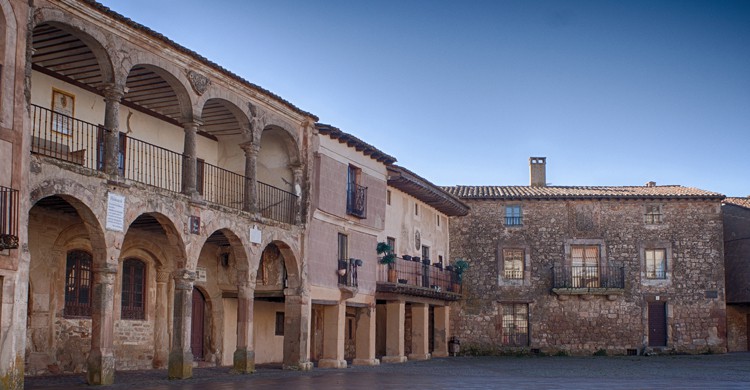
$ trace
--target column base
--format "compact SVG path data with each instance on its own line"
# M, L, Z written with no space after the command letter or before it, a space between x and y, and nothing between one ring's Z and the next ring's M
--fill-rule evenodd
M407 361L408 360L406 356L400 355L398 356L384 356L381 358L381 362L386 363L403 363Z
M408 357L409 360L427 360L431 359L431 354L427 353L428 354L409 354Z
M192 352L172 351L169 356L168 371L168 379L187 379L192 377L193 365L193 357Z
M353 366L375 366L380 365L380 360L378 359L354 359L352 363Z
M347 364L346 360L330 359L320 359L318 362L318 367L321 368L347 368Z
M86 376L88 385L110 385L114 383L115 365L115 359L113 355L104 353L100 350L91 350L87 362L87 372Z
M232 373L239 374L252 374L255 370L254 351L245 349L238 349L234 352L233 359L233 364Z
M433 351L432 356L432 357L439 358L448 357L449 355L447 351L443 352L444 351Z
M286 365L288 364L283 365L283 369L286 370L310 371L313 369L313 363L311 362L301 362L294 365Z

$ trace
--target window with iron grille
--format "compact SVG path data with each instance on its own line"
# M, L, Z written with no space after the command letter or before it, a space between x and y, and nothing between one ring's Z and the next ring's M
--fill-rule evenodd
M646 277L650 279L666 279L666 249L645 249L646 267Z
M146 266L144 262L137 259L126 259L123 263L121 305L121 319L140 320L145 319L145 290Z
M577 288L588 287L599 287L599 279L600 275L599 262L599 245L571 245L571 275L573 287Z
M520 205L509 205L505 207L505 226L522 226L522 209Z
M283 336L284 334L284 327L285 313L283 312L276 312L275 319L275 335L278 336Z
M516 346L520 347L529 345L529 339L528 334L529 330L528 321L528 304L522 303L504 303L501 305L502 315L502 344L505 346Z
M523 279L524 267L524 249L503 249L503 274L505 279Z
M349 266L348 245L348 236L338 232L338 270L348 270ZM348 280L346 274L343 275L339 274L339 278L338 283L346 285Z
M355 216L359 218L366 218L367 190L368 188L360 185L361 179L361 169L351 165L348 167L347 184L347 214Z
M662 214L660 205L646 205L646 211L644 215L644 220L646 224L658 224L662 223Z
M65 297L64 316L69 317L91 317L92 286L93 282L92 261L92 257L89 253L79 250L68 251L66 262Z

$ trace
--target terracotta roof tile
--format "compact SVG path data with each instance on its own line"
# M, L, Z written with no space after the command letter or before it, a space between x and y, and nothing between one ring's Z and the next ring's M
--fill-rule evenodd
M405 192L433 207L439 211L449 216L462 216L468 214L469 207L460 200L446 191L441 187L435 185L426 179L403 167L391 164L388 168L388 185Z
M750 197L728 197L723 200L724 205L725 204L730 204L750 209Z
M459 186L442 187L448 192L462 199L572 199L595 198L640 199L651 199L674 198L678 199L697 198L723 199L724 195L691 187L684 187L677 185L647 186L550 186L542 187L520 186Z
M397 161L396 158L389 155L370 144L362 140L357 137L328 124L316 123L315 126L319 133L328 136L332 139L337 140L341 143L347 143L348 147L352 147L373 159L388 165Z

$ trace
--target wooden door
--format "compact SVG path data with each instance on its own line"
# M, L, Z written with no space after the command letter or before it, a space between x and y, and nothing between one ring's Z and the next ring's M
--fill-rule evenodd
M648 325L649 329L648 340L649 346L654 347L667 346L666 307L665 302L648 302Z
M202 360L204 356L203 348L204 346L204 327L205 305L205 298L199 289L194 288L193 291L192 314L191 339L191 348L195 360Z

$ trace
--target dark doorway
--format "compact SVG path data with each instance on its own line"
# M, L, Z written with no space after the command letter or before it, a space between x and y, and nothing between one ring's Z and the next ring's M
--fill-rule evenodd
M657 302L648 302L648 318L649 334L648 336L649 346L654 347L667 346L666 317L666 307L665 302Z
M191 348L195 360L202 360L204 356L203 348L204 346L204 328L205 306L205 298L199 289L195 288L193 290L192 314L191 337Z

